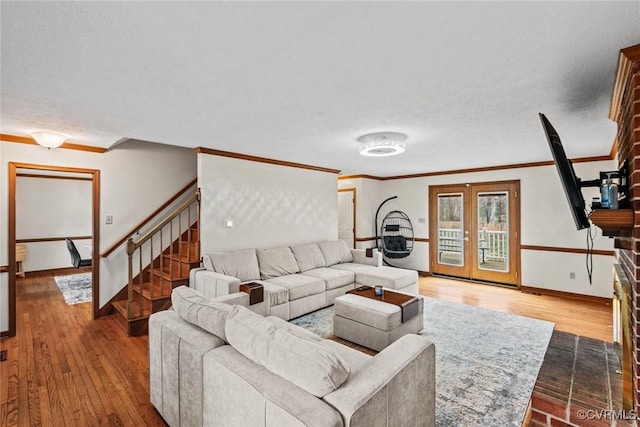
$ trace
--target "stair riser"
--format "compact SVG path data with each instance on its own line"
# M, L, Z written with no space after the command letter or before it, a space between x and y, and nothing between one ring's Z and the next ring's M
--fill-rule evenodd
M198 243L193 241L188 244L186 240L181 243L174 242L172 252L174 256L179 254L183 257L188 257L192 260L199 260L200 256L198 248ZM169 255L171 251L168 247L163 253L165 255Z
M159 311L161 311L166 310L172 306L170 298L166 298L168 299L155 300L151 302L152 312L155 313Z

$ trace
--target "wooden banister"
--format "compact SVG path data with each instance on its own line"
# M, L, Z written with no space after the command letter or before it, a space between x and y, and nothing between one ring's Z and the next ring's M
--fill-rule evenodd
M141 246L155 234L175 218L181 213L187 209L191 204L199 200L199 192L196 192L196 194L192 196L173 211L169 214L168 214L164 220L156 225L146 233L139 239L137 241L133 242L133 246L128 247L127 252L130 247L133 254L133 251Z
M107 257L128 240L128 238L134 234L157 216L161 212L169 206L190 188L196 184L197 179L194 179L175 194L152 213L129 231L120 239L106 250L101 253L101 257Z
M199 232L199 217L200 193L199 188L192 196L175 208L135 242L132 236L127 239L126 251L128 260L128 288L127 315L130 320L147 316L159 307L153 305L157 296L167 296L167 289L172 290L175 283L184 280L185 266L192 268L194 263L199 265L199 237L192 241L192 232ZM197 216L193 219L191 214L195 207ZM137 272L134 268L134 263L140 267ZM169 243L165 244L164 236L168 238ZM195 243L196 247L192 248Z

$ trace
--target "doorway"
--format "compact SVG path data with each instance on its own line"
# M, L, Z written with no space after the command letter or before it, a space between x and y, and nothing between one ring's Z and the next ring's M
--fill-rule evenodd
M9 162L8 167L8 257L9 263L8 267L9 279L8 277L9 321L8 336L15 336L16 332L16 240L16 184L18 172L33 171L79 174L86 174L91 180L92 206L91 210L92 214L91 226L92 230L91 249L92 261L92 306L94 319L99 318L99 274L100 258L99 253L100 229L99 225L100 183L100 170L77 168Z
M429 188L430 236L430 268L433 273L469 279L520 286L520 207L519 200L520 182L516 180L496 182L433 186Z
M338 239L344 240L350 248L355 248L355 240L356 232L355 228L356 208L356 188L345 188L338 190Z

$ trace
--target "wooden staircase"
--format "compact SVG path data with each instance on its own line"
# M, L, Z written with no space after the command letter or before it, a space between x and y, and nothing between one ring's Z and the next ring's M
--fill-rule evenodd
M190 270L200 266L199 217L199 191L196 194L143 236L135 241L129 237L127 244L127 253L129 261L129 279L127 287L127 297L113 302L114 314L129 336L147 335L149 316L153 313L171 308L171 292L176 287L188 284ZM193 210L195 210L195 219L191 219ZM159 255L153 255L156 250ZM165 246L164 241L170 242Z

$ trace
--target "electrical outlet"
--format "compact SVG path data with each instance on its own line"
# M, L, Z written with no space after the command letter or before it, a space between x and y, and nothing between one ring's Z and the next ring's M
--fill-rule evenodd
M112 215L108 215L107 214L105 223L108 224L113 224L113 217Z
M575 280L575 272L570 272L569 275L569 279L574 280Z

